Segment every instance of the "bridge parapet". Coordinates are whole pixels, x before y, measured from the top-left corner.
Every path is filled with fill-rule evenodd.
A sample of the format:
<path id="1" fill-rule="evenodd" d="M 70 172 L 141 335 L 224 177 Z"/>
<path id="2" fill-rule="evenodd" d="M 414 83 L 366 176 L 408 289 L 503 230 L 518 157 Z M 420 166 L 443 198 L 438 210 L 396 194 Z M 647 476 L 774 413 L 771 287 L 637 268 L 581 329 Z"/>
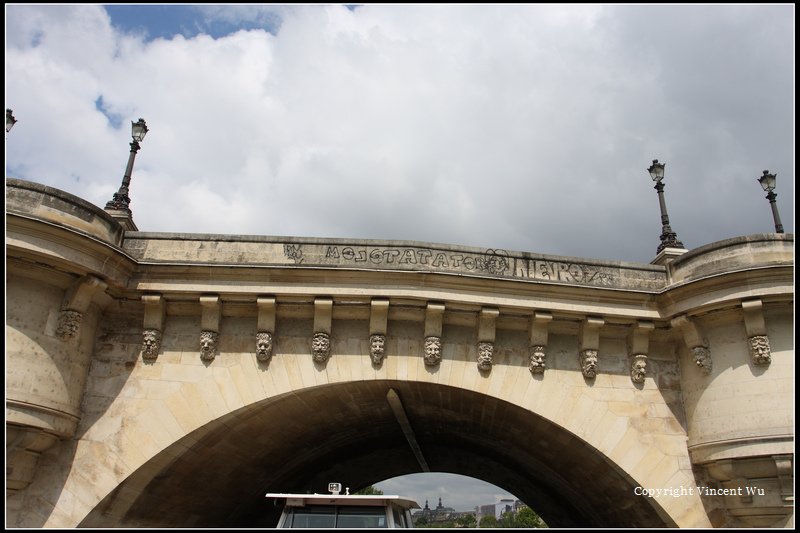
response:
<path id="1" fill-rule="evenodd" d="M 794 234 L 767 233 L 742 236 L 712 243 L 694 249 L 680 256 L 670 264 L 671 276 L 671 283 L 674 284 L 742 270 L 775 266 L 790 266 L 794 264 Z"/>
<path id="2" fill-rule="evenodd" d="M 55 188 L 28 181 L 10 178 L 6 178 L 6 212 L 39 220 L 81 232 L 88 236 L 113 245 L 121 245 L 124 231 L 117 221 L 103 210 L 78 197 Z"/>
<path id="3" fill-rule="evenodd" d="M 382 241 L 187 234 L 128 232 L 125 236 L 124 249 L 138 261 L 148 264 L 183 264 L 234 265 L 241 267 L 289 267 L 424 272 L 533 282 L 654 292 L 664 288 L 667 283 L 666 271 L 663 266 L 616 261 L 605 261 L 559 256 L 406 241 Z"/>

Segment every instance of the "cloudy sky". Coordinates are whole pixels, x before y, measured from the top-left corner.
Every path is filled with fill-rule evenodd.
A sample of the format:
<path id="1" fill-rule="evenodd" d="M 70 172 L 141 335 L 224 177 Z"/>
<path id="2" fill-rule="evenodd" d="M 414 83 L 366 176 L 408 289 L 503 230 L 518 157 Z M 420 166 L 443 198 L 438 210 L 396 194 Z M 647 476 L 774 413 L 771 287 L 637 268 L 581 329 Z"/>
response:
<path id="1" fill-rule="evenodd" d="M 310 5 L 304 6 L 6 5 L 5 99 L 19 122 L 6 137 L 6 175 L 56 187 L 103 207 L 119 187 L 129 155 L 130 122 L 144 117 L 150 129 L 137 156 L 131 188 L 133 218 L 142 231 L 410 240 L 600 259 L 648 262 L 655 257 L 661 228 L 657 195 L 646 169 L 655 158 L 666 164 L 666 199 L 672 227 L 687 249 L 735 236 L 775 231 L 769 204 L 756 180 L 765 168 L 777 174 L 778 205 L 786 232 L 794 232 L 795 9 L 793 5 L 577 5 Z M 454 505 L 457 498 L 431 492 L 421 497 Z"/>
<path id="2" fill-rule="evenodd" d="M 654 158 L 666 163 L 666 199 L 672 227 L 688 249 L 726 238 L 775 230 L 769 204 L 756 180 L 765 168 L 777 174 L 778 205 L 786 232 L 794 231 L 794 6 L 426 5 L 190 6 L 6 5 L 6 103 L 19 122 L 6 138 L 7 175 L 57 187 L 103 207 L 120 185 L 129 153 L 130 122 L 144 117 L 150 129 L 135 162 L 131 192 L 134 221 L 144 231 L 409 240 L 643 263 L 654 259 L 661 229 L 657 194 L 646 170 Z"/>
<path id="3" fill-rule="evenodd" d="M 451 507 L 458 511 L 472 511 L 477 506 L 492 504 L 504 498 L 517 499 L 513 495 L 502 489 L 483 481 L 455 474 L 437 473 L 417 473 L 390 479 L 376 484 L 377 488 L 383 490 L 384 494 L 396 494 L 406 496 L 416 500 L 422 509 L 427 501 L 432 510 L 436 508 L 441 497 L 443 507 Z"/>

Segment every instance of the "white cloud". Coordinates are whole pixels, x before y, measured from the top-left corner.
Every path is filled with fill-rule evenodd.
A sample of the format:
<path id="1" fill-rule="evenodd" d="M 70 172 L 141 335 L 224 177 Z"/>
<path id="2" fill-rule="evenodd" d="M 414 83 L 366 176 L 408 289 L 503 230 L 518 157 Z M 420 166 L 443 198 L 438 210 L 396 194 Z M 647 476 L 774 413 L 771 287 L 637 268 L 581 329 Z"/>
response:
<path id="1" fill-rule="evenodd" d="M 283 9 L 207 6 L 209 21 L 272 21 L 276 11 L 282 18 L 278 33 L 250 29 L 215 39 L 205 35 L 148 41 L 115 31 L 101 6 L 32 6 L 7 7 L 6 99 L 20 121 L 5 143 L 10 174 L 64 189 L 102 207 L 119 185 L 128 155 L 128 119 L 146 118 L 151 130 L 137 157 L 131 189 L 133 216 L 141 230 L 418 240 L 565 255 L 648 262 L 654 255 L 661 229 L 656 195 L 645 170 L 653 157 L 667 162 L 666 195 L 672 226 L 689 248 L 736 235 L 772 231 L 770 210 L 755 180 L 764 167 L 778 173 L 778 201 L 787 231 L 793 231 L 794 35 L 791 6 L 379 6 L 298 6 Z M 115 129 L 94 105 L 101 95 L 108 110 L 123 117 L 123 127 Z"/>

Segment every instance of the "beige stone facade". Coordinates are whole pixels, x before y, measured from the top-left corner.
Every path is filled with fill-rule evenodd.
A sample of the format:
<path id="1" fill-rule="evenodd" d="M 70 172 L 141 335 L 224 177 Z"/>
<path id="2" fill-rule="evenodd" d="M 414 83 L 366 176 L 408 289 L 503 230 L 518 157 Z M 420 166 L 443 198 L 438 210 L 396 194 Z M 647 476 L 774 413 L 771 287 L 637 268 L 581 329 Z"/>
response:
<path id="1" fill-rule="evenodd" d="M 759 234 L 722 241 L 683 253 L 664 264 L 635 264 L 408 242 L 386 242 L 127 232 L 106 212 L 74 196 L 39 184 L 7 179 L 7 316 L 6 335 L 7 525 L 11 527 L 180 527 L 270 526 L 275 513 L 262 498 L 266 492 L 322 492 L 332 479 L 354 489 L 408 472 L 433 471 L 460 473 L 500 485 L 536 510 L 552 526 L 641 527 L 793 526 L 794 390 L 793 235 Z"/>

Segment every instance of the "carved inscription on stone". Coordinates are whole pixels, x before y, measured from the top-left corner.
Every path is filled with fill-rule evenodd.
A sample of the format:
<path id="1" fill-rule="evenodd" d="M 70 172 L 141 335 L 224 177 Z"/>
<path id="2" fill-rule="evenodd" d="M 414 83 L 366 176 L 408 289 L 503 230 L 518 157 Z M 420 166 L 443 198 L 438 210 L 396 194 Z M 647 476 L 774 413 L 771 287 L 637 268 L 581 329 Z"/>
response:
<path id="1" fill-rule="evenodd" d="M 512 272 L 511 263 L 505 251 L 488 249 L 484 254 L 459 253 L 422 248 L 412 248 L 331 246 L 326 246 L 323 263 L 344 264 L 359 264 L 394 267 L 428 267 L 432 270 L 445 270 L 474 271 L 500 275 Z"/>
<path id="2" fill-rule="evenodd" d="M 527 262 L 527 277 L 533 279 L 571 283 L 605 286 L 612 286 L 614 282 L 614 276 L 611 269 L 587 264 L 549 261 L 532 259 Z"/>
<path id="3" fill-rule="evenodd" d="M 771 361 L 771 351 L 768 337 L 765 335 L 757 335 L 749 338 L 750 348 L 752 360 L 755 365 L 768 365 Z"/>
<path id="4" fill-rule="evenodd" d="M 214 360 L 218 352 L 218 333 L 211 331 L 202 331 L 200 335 L 200 350 L 201 360 L 208 361 Z"/>
<path id="5" fill-rule="evenodd" d="M 272 356 L 273 346 L 273 336 L 271 332 L 261 331 L 256 333 L 256 356 L 259 361 L 266 362 L 270 360 Z"/>
<path id="6" fill-rule="evenodd" d="M 161 330 L 149 328 L 143 330 L 142 354 L 142 358 L 148 360 L 153 360 L 157 358 L 160 348 L 162 337 Z"/>
<path id="7" fill-rule="evenodd" d="M 546 355 L 546 347 L 543 345 L 532 345 L 529 349 L 529 371 L 533 374 L 543 374 L 545 369 Z"/>
<path id="8" fill-rule="evenodd" d="M 83 316 L 82 312 L 66 309 L 62 309 L 59 314 L 56 332 L 56 335 L 62 340 L 66 341 L 75 337 L 79 329 Z"/>
<path id="9" fill-rule="evenodd" d="M 348 266 L 352 267 L 462 273 L 595 286 L 614 286 L 618 284 L 634 284 L 637 288 L 656 289 L 663 287 L 666 281 L 663 272 L 631 267 L 616 267 L 612 265 L 601 265 L 578 261 L 524 258 L 511 256 L 506 251 L 498 249 L 487 249 L 481 253 L 440 248 L 388 246 L 322 244 L 287 244 L 283 244 L 283 256 L 295 264 L 329 266 Z M 623 282 L 621 276 L 627 277 Z"/>
<path id="10" fill-rule="evenodd" d="M 385 350 L 386 336 L 382 334 L 372 334 L 370 337 L 370 356 L 373 364 L 377 366 L 381 365 L 385 354 Z"/>
<path id="11" fill-rule="evenodd" d="M 318 363 L 323 363 L 327 362 L 330 356 L 330 337 L 327 333 L 319 332 L 313 335 L 312 340 L 312 350 L 313 360 Z"/>
<path id="12" fill-rule="evenodd" d="M 478 360 L 477 365 L 479 370 L 486 371 L 491 370 L 492 366 L 492 361 L 494 346 L 494 344 L 490 342 L 479 342 L 478 347 Z"/>
<path id="13" fill-rule="evenodd" d="M 425 337 L 424 348 L 425 353 L 424 356 L 425 365 L 432 366 L 438 365 L 441 361 L 442 342 L 440 337 L 433 336 Z"/>

